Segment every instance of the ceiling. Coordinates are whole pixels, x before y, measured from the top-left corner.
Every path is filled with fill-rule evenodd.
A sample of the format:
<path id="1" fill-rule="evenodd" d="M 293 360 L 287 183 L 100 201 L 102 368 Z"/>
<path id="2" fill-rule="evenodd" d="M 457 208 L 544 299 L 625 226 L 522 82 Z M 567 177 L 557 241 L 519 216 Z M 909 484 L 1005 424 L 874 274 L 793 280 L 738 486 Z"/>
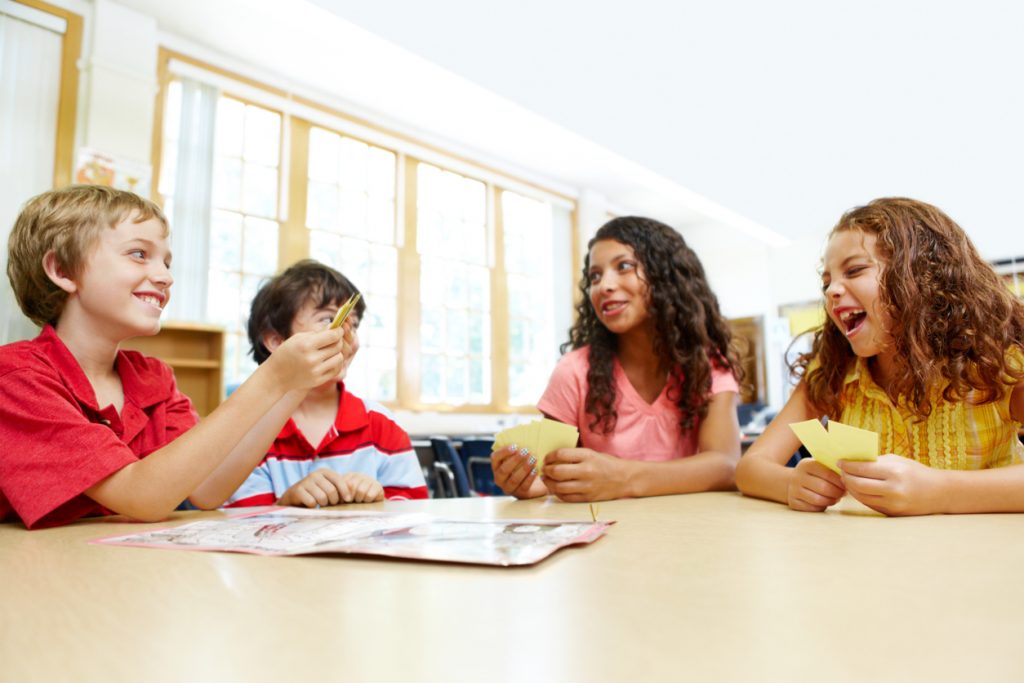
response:
<path id="1" fill-rule="evenodd" d="M 693 1 L 521 0 L 515 3 L 472 0 L 313 0 L 317 5 L 761 225 L 797 240 L 823 234 L 845 209 L 881 195 L 907 195 L 936 203 L 960 222 L 990 256 L 999 256 L 1000 234 L 1022 230 L 1016 201 L 1024 187 L 1024 91 L 1022 87 L 1024 4 L 1011 1 L 905 1 L 739 0 Z"/>

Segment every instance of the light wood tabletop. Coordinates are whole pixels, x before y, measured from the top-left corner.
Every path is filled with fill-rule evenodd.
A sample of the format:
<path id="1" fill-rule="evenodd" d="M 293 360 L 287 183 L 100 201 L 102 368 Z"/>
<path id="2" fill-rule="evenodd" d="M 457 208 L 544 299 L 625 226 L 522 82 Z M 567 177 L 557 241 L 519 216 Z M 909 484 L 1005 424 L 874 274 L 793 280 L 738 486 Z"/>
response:
<path id="1" fill-rule="evenodd" d="M 810 515 L 728 492 L 601 503 L 600 519 L 618 521 L 592 545 L 564 549 L 532 568 L 496 568 L 335 556 L 275 557 L 91 545 L 88 540 L 160 526 L 88 520 L 62 528 L 28 532 L 20 525 L 0 524 L 0 681 L 208 681 L 323 680 L 526 681 L 766 680 L 827 681 L 931 680 L 1024 681 L 1024 542 L 1024 515 L 984 515 L 889 519 L 850 509 Z M 587 505 L 480 498 L 387 503 L 367 507 L 473 518 L 590 519 Z M 176 513 L 174 523 L 222 513 Z"/>

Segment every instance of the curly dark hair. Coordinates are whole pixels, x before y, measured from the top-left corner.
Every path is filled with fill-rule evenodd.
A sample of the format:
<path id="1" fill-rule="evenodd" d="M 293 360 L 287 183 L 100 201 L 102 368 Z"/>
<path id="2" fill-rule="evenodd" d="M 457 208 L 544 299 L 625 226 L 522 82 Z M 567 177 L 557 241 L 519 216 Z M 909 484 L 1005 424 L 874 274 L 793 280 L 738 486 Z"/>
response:
<path id="1" fill-rule="evenodd" d="M 270 357 L 270 352 L 263 343 L 263 336 L 270 331 L 285 339 L 292 335 L 292 324 L 295 316 L 305 303 L 311 301 L 319 308 L 342 303 L 359 291 L 351 281 L 338 271 L 313 259 L 305 259 L 295 263 L 278 275 L 263 283 L 252 302 L 247 328 L 252 354 L 257 363 L 261 364 Z M 363 319 L 366 308 L 365 300 L 361 297 L 352 312 L 359 320 Z"/>
<path id="2" fill-rule="evenodd" d="M 648 308 L 655 332 L 653 352 L 678 382 L 676 395 L 669 395 L 677 404 L 681 414 L 680 429 L 687 431 L 706 415 L 710 395 L 712 366 L 729 369 L 739 378 L 742 372 L 732 341 L 730 328 L 720 312 L 717 299 L 711 290 L 700 261 L 678 232 L 658 221 L 643 217 L 628 216 L 614 218 L 601 227 L 590 241 L 579 286 L 582 296 L 576 308 L 577 318 L 569 333 L 569 340 L 560 347 L 562 353 L 589 345 L 588 391 L 585 400 L 585 412 L 593 418 L 589 429 L 602 433 L 612 432 L 618 419 L 614 406 L 617 392 L 613 380 L 613 363 L 619 339 L 599 321 L 590 301 L 590 250 L 598 241 L 613 240 L 632 248 L 641 267 L 643 281 L 648 285 L 649 297 Z"/>
<path id="3" fill-rule="evenodd" d="M 919 420 L 931 414 L 930 388 L 940 383 L 946 384 L 942 396 L 945 401 L 964 401 L 973 390 L 972 402 L 980 404 L 1000 400 L 1024 375 L 1024 369 L 1008 363 L 1007 352 L 1013 348 L 1021 349 L 1024 341 L 1024 305 L 980 256 L 963 230 L 941 210 L 927 203 L 905 198 L 881 198 L 846 212 L 829 235 L 851 230 L 876 235 L 876 247 L 881 263 L 879 299 L 889 317 L 897 367 L 890 393 L 905 403 Z M 841 414 L 840 394 L 846 373 L 857 360 L 843 332 L 826 315 L 824 324 L 815 333 L 811 351 L 798 357 L 792 370 L 805 379 L 811 404 L 835 419 Z M 820 363 L 808 372 L 809 363 L 816 357 Z"/>

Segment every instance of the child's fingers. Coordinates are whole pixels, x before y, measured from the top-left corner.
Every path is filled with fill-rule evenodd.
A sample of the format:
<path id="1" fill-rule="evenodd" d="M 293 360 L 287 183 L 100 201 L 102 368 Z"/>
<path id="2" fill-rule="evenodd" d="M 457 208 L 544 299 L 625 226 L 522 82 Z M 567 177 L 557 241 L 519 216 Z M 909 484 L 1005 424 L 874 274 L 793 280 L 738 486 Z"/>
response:
<path id="1" fill-rule="evenodd" d="M 337 493 L 338 499 L 337 503 L 349 503 L 353 502 L 353 484 L 351 474 L 343 474 L 330 470 L 325 469 L 321 471 L 325 479 L 329 481 Z"/>
<path id="2" fill-rule="evenodd" d="M 863 461 L 841 460 L 839 464 L 840 469 L 845 473 L 849 475 L 854 475 L 858 477 L 878 480 L 882 480 L 886 478 L 887 472 L 886 468 L 877 462 Z"/>
<path id="3" fill-rule="evenodd" d="M 580 448 L 564 448 L 553 451 L 545 456 L 545 463 L 550 462 L 556 464 L 562 463 L 569 464 L 576 464 L 584 461 L 589 454 L 589 450 Z"/>

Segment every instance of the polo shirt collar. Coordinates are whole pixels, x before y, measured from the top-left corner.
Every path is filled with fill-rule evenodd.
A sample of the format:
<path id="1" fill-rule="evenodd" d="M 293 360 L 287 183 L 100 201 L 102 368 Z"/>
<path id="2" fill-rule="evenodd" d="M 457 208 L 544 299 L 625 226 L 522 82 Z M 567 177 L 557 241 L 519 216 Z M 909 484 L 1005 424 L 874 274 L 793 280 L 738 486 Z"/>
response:
<path id="1" fill-rule="evenodd" d="M 340 397 L 339 405 L 334 424 L 335 430 L 339 433 L 354 432 L 369 426 L 369 418 L 364 403 L 358 398 L 346 390 L 343 382 L 337 382 Z M 298 429 L 293 419 L 289 418 L 281 431 L 279 438 L 287 438 L 300 434 Z"/>
<path id="2" fill-rule="evenodd" d="M 41 344 L 44 352 L 60 375 L 77 401 L 97 412 L 101 410 L 93 388 L 81 366 L 51 325 L 46 325 L 37 339 Z M 119 350 L 115 362 L 115 367 L 120 378 L 126 403 L 131 402 L 141 408 L 146 408 L 159 403 L 166 398 L 166 387 L 157 373 L 140 374 L 134 364 L 128 360 L 125 353 Z"/>

